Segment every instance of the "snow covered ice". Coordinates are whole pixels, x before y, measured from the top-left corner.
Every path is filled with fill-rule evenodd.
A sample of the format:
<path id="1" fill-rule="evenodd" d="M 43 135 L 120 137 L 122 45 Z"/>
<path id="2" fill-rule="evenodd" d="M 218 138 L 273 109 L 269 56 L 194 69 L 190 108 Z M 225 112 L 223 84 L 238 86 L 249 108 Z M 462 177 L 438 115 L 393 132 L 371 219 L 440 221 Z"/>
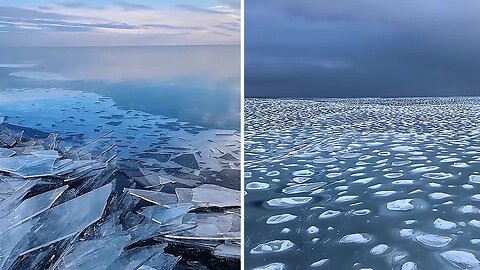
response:
<path id="1" fill-rule="evenodd" d="M 480 252 L 478 248 L 478 229 L 480 225 L 480 98 L 367 98 L 363 99 L 247 99 L 245 103 L 245 236 L 245 251 L 246 269 L 478 269 L 480 265 Z"/>

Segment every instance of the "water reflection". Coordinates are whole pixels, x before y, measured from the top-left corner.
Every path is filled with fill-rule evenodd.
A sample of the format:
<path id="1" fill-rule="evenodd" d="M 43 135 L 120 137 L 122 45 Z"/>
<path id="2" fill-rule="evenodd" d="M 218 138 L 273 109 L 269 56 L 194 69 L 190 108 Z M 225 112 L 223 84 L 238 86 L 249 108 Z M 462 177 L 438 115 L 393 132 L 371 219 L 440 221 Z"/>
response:
<path id="1" fill-rule="evenodd" d="M 112 98 L 121 107 L 139 110 L 154 114 L 167 116 L 213 128 L 240 129 L 240 50 L 238 46 L 166 46 L 164 47 L 80 47 L 58 48 L 9 48 L 0 51 L 0 89 L 10 88 L 59 87 L 75 90 L 93 92 Z"/>

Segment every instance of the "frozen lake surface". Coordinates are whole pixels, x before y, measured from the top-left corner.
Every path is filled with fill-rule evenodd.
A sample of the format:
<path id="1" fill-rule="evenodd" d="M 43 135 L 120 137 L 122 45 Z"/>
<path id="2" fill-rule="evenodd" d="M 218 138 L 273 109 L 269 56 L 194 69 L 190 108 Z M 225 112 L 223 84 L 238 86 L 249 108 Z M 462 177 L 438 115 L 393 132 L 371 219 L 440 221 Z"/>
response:
<path id="1" fill-rule="evenodd" d="M 0 269 L 56 268 L 61 269 L 212 269 L 238 269 L 240 253 L 240 123 L 239 60 L 237 47 L 194 47 L 141 47 L 75 48 L 18 48 L 0 52 L 0 209 L 1 233 L 6 236 L 4 248 L 0 248 Z M 112 245 L 102 249 L 105 243 Z M 63 232 L 60 227 L 70 228 Z"/>
<path id="2" fill-rule="evenodd" d="M 480 269 L 480 263 L 480 126 L 480 98 L 399 98 L 395 99 L 247 99 L 245 103 L 245 181 L 246 185 L 245 204 L 245 253 L 246 269 Z"/>

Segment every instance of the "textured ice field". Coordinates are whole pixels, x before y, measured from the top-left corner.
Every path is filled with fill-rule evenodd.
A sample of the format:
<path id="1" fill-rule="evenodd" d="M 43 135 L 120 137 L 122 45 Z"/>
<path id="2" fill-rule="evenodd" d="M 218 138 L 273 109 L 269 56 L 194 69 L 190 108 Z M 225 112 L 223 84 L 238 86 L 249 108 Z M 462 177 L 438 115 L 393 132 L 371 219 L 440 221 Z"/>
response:
<path id="1" fill-rule="evenodd" d="M 235 269 L 239 268 L 241 234 L 240 199 L 240 133 L 234 130 L 211 129 L 175 119 L 120 107 L 110 98 L 91 93 L 57 89 L 36 88 L 0 90 L 0 192 L 0 234 L 5 236 L 0 243 L 0 269 L 174 269 Z M 23 136 L 23 129 L 37 135 L 32 139 Z M 99 251 L 97 247 L 109 242 L 109 246 Z M 59 210 L 64 218 L 56 222 Z M 138 246 L 152 246 L 152 249 L 139 249 Z M 64 232 L 58 226 L 71 228 Z M 95 209 L 99 211 L 82 211 L 80 209 Z M 44 140 L 54 142 L 44 146 Z M 98 148 L 94 145 L 107 141 Z M 40 220 L 34 219 L 39 214 Z"/>
<path id="2" fill-rule="evenodd" d="M 187 173 L 189 177 L 183 177 L 184 182 L 195 184 L 199 180 L 219 183 L 224 186 L 231 188 L 239 189 L 240 167 L 239 159 L 240 151 L 240 133 L 234 130 L 210 129 L 176 119 L 151 114 L 140 111 L 127 109 L 117 106 L 111 98 L 92 93 L 53 88 L 52 89 L 38 88 L 36 89 L 12 89 L 0 91 L 0 118 L 5 117 L 8 123 L 20 126 L 33 128 L 48 132 L 59 133 L 60 138 L 75 142 L 82 142 L 91 140 L 101 135 L 114 131 L 112 136 L 118 147 L 118 154 L 119 158 L 133 159 L 141 163 L 142 167 L 149 169 L 165 168 L 165 169 L 178 167 L 179 163 L 185 167 L 182 172 Z"/>
<path id="3" fill-rule="evenodd" d="M 480 269 L 480 98 L 405 98 L 401 99 L 337 99 L 319 100 L 247 99 L 245 103 L 245 255 L 246 269 L 423 269 Z"/>

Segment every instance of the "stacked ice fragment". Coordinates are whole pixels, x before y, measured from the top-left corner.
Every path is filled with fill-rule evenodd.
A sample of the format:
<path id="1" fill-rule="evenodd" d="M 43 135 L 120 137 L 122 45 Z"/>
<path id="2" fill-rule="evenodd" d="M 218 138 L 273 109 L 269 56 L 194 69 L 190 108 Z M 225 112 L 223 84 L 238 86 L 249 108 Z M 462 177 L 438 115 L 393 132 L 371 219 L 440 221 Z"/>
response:
<path id="1" fill-rule="evenodd" d="M 3 123 L 0 118 L 0 233 L 2 237 L 0 244 L 0 269 L 173 269 L 181 257 L 165 252 L 166 245 L 179 245 L 209 251 L 215 258 L 230 260 L 240 258 L 240 191 L 211 184 L 187 185 L 175 177 L 145 169 L 128 167 L 126 162 L 119 160 L 116 155 L 117 149 L 110 133 L 78 147 L 68 147 L 54 134 L 49 135 L 38 132 L 26 132 L 20 128 Z"/>

